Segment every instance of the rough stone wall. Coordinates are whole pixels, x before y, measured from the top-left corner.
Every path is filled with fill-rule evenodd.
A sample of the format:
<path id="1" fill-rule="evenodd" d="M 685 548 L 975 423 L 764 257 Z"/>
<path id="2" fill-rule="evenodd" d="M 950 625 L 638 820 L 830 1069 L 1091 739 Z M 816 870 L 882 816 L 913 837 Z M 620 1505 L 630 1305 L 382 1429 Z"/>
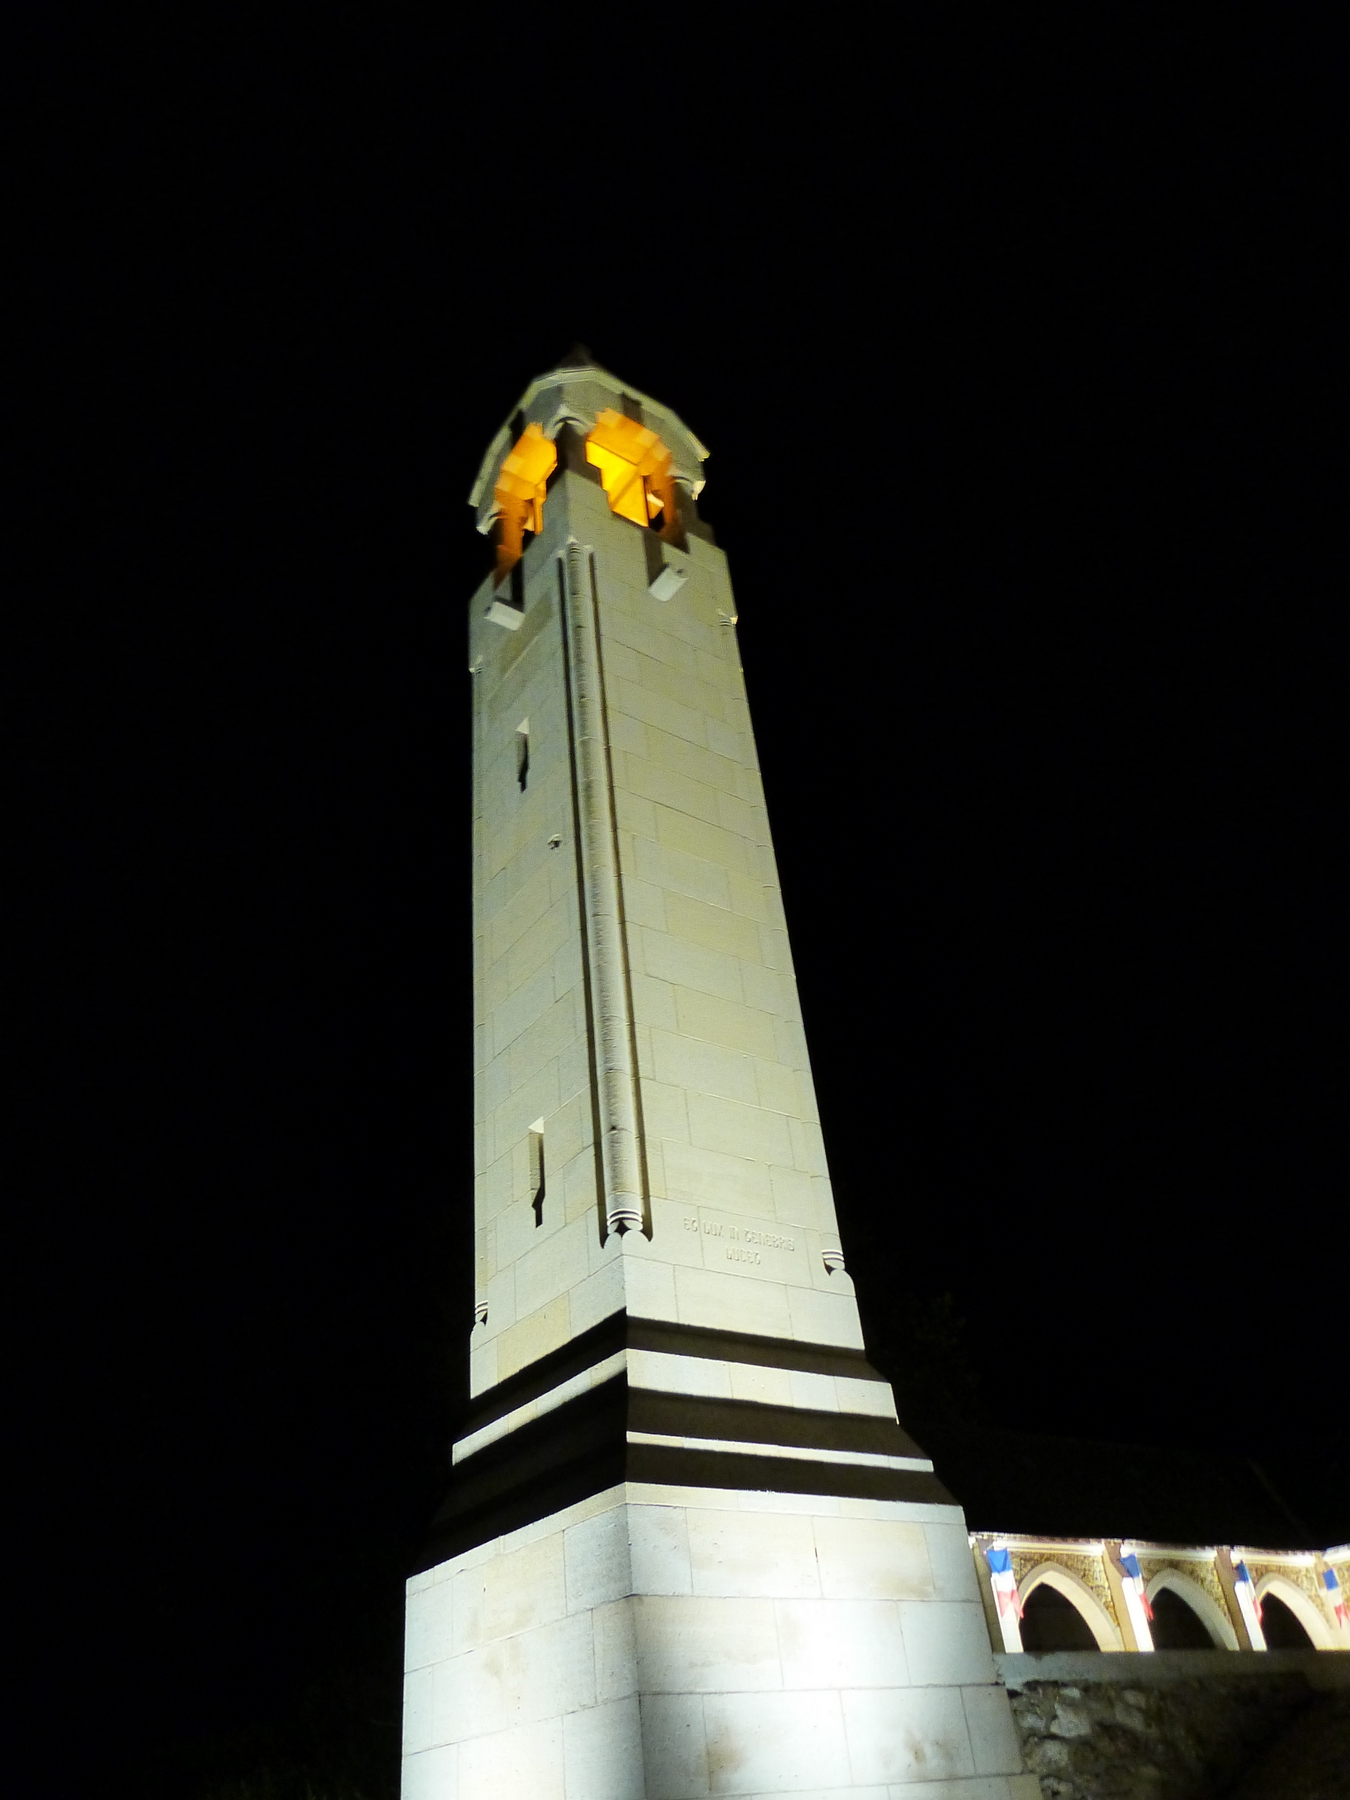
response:
<path id="1" fill-rule="evenodd" d="M 1308 1709 L 1313 1696 L 1301 1675 L 1291 1674 L 1245 1679 L 1199 1677 L 1164 1687 L 1034 1681 L 1009 1694 L 1028 1768 L 1040 1777 L 1043 1800 L 1219 1800 L 1254 1765 L 1290 1722 Z"/>
<path id="2" fill-rule="evenodd" d="M 1321 1694 L 1241 1777 L 1227 1800 L 1341 1800 L 1350 1790 L 1350 1694 Z"/>

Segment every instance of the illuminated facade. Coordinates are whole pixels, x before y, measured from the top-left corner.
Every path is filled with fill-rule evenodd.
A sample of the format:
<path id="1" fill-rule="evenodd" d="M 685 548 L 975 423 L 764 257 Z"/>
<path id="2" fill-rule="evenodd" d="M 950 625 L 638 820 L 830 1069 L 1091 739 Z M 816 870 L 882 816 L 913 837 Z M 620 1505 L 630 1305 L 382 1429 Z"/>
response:
<path id="1" fill-rule="evenodd" d="M 970 1540 L 992 1646 L 998 1652 L 1019 1656 L 1072 1651 L 1139 1652 L 1184 1649 L 1263 1653 L 1271 1648 L 1350 1652 L 1350 1544 L 1320 1552 L 1221 1545 L 1182 1545 L 1121 1539 L 1070 1539 L 1036 1535 L 972 1532 Z M 1000 1606 L 997 1584 L 990 1578 L 988 1551 L 995 1546 L 1007 1548 L 1018 1604 Z M 1136 1591 L 1122 1559 L 1131 1555 L 1139 1571 Z M 1037 1604 L 1037 1595 L 1055 1602 L 1047 1608 Z"/>
<path id="2" fill-rule="evenodd" d="M 976 1569 L 961 1511 L 897 1421 L 890 1386 L 869 1366 L 837 1228 L 739 657 L 727 563 L 696 514 L 705 449 L 671 412 L 581 361 L 534 381 L 486 456 L 471 502 L 497 545 L 496 567 L 470 602 L 469 659 L 473 689 L 477 1292 L 471 1347 L 473 1411 L 455 1448 L 453 1489 L 408 1595 L 404 1800 L 668 1800 L 795 1793 L 1031 1800 L 1005 1692 L 996 1682 Z"/>

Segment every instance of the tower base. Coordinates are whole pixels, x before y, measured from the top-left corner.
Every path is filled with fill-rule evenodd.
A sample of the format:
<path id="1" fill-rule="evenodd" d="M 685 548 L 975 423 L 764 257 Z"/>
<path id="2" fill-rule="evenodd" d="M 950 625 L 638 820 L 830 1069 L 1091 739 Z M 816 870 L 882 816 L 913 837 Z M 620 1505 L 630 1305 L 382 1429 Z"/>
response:
<path id="1" fill-rule="evenodd" d="M 440 1563 L 408 1582 L 402 1800 L 763 1800 L 791 1794 L 799 1800 L 1040 1800 L 1037 1779 L 1025 1773 L 1005 1691 L 997 1684 L 962 1511 L 957 1506 L 628 1482 Z"/>

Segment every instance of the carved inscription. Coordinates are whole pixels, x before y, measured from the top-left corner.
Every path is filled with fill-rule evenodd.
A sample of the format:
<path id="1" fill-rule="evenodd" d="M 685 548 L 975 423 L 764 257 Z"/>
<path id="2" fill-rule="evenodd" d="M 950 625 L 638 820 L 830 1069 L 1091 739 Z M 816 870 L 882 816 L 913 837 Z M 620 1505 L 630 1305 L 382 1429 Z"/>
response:
<path id="1" fill-rule="evenodd" d="M 755 1228 L 744 1228 L 719 1220 L 700 1220 L 695 1216 L 684 1215 L 683 1226 L 686 1231 L 724 1240 L 723 1247 L 726 1260 L 753 1265 L 762 1264 L 762 1249 L 773 1249 L 794 1252 L 797 1246 L 794 1237 Z"/>

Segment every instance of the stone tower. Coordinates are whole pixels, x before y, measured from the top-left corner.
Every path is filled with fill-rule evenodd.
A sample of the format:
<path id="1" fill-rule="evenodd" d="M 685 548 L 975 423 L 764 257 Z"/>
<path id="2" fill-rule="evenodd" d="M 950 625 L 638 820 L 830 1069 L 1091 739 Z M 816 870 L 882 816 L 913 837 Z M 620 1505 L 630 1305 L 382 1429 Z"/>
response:
<path id="1" fill-rule="evenodd" d="M 486 455 L 471 501 L 498 562 L 470 603 L 474 806 L 476 1309 L 471 1341 L 472 1411 L 454 1448 L 453 1488 L 408 1593 L 403 1800 L 692 1800 L 696 1796 L 859 1795 L 1009 1800 L 1025 1786 L 1007 1703 L 993 1668 L 963 1515 L 897 1422 L 891 1388 L 868 1364 L 834 1211 L 737 644 L 727 561 L 696 514 L 705 449 L 674 414 L 578 356 L 531 385 Z"/>

